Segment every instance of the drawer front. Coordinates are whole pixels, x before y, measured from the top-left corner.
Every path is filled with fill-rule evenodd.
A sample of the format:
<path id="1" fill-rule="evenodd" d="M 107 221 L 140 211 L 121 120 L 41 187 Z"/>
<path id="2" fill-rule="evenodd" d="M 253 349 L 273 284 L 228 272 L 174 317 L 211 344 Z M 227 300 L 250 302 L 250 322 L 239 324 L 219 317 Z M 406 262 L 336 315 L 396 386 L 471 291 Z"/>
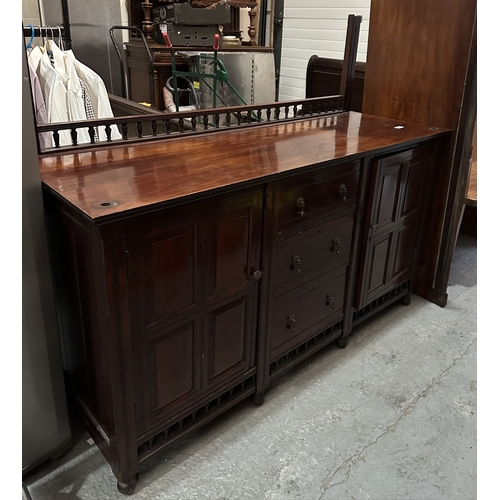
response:
<path id="1" fill-rule="evenodd" d="M 340 167 L 333 167 L 302 175 L 281 183 L 277 202 L 279 231 L 315 217 L 327 214 L 346 208 L 355 204 L 356 200 L 359 175 L 359 163 L 351 163 Z"/>
<path id="2" fill-rule="evenodd" d="M 310 280 L 317 274 L 327 272 L 341 266 L 345 266 L 349 263 L 354 219 L 354 211 L 352 213 L 330 220 L 294 234 L 278 242 L 276 249 L 274 284 L 274 296 L 277 297 Z"/>
<path id="3" fill-rule="evenodd" d="M 306 340 L 317 333 L 319 328 L 325 328 L 334 324 L 343 315 L 345 285 L 346 279 L 345 268 L 333 279 L 321 278 L 303 286 L 299 296 L 290 300 L 285 296 L 275 302 L 272 320 L 271 345 L 271 359 L 278 357 Z"/>

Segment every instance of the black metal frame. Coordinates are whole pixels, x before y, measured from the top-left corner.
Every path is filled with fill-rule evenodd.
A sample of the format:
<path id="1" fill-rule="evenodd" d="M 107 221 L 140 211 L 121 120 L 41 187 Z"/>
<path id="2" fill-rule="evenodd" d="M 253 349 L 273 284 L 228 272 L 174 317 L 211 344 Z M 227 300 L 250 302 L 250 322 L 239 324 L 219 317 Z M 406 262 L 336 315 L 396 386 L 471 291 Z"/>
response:
<path id="1" fill-rule="evenodd" d="M 71 29 L 68 0 L 61 0 L 63 19 L 63 24 L 65 32 L 65 40 L 66 46 L 68 50 L 72 48 Z"/>
<path id="2" fill-rule="evenodd" d="M 126 70 L 122 55 L 114 34 L 114 30 L 126 30 L 132 33 L 139 32 L 147 52 L 150 64 L 150 77 L 151 93 L 152 99 L 155 94 L 154 83 L 154 63 L 152 54 L 143 32 L 138 26 L 129 26 L 115 25 L 110 28 L 109 33 L 120 63 L 121 71 L 122 87 L 125 94 L 123 97 L 130 100 L 130 94 L 127 73 L 126 75 Z"/>

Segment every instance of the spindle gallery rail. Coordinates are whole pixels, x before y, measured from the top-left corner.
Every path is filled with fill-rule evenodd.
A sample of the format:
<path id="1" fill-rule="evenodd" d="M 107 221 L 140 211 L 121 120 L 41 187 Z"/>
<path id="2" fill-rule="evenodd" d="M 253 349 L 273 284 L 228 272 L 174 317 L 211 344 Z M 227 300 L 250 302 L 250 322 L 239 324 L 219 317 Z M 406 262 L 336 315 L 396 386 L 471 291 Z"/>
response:
<path id="1" fill-rule="evenodd" d="M 263 125 L 273 123 L 290 121 L 324 115 L 337 114 L 344 111 L 344 95 L 331 96 L 290 101 L 282 101 L 270 103 L 169 113 L 162 113 L 70 122 L 65 122 L 37 125 L 37 133 L 50 133 L 53 140 L 53 147 L 39 150 L 40 154 L 52 154 L 56 152 L 71 151 L 112 145 L 164 139 L 196 134 L 215 132 L 229 129 Z M 60 145 L 60 131 L 70 131 L 72 145 Z M 87 129 L 90 142 L 78 142 L 78 131 Z M 112 125 L 117 126 L 121 136 L 118 140 L 112 138 Z M 98 139 L 96 132 L 99 127 L 104 127 L 105 137 L 100 133 Z"/>

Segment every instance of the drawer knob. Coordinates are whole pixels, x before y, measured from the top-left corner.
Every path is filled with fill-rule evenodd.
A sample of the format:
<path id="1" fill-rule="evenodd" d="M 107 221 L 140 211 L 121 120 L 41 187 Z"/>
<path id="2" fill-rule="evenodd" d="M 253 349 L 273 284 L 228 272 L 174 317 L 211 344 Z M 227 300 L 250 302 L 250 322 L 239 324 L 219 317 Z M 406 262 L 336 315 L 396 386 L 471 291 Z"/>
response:
<path id="1" fill-rule="evenodd" d="M 347 188 L 345 184 L 343 183 L 342 183 L 339 188 L 339 193 L 344 196 L 343 197 L 342 200 L 345 201 L 347 201 Z"/>
<path id="2" fill-rule="evenodd" d="M 296 202 L 296 205 L 299 209 L 300 207 L 300 212 L 297 213 L 302 217 L 303 216 L 305 216 L 305 202 L 303 197 L 299 197 Z"/>
<path id="3" fill-rule="evenodd" d="M 301 256 L 297 255 L 293 257 L 292 266 L 292 270 L 295 269 L 297 270 L 297 273 L 301 273 L 301 271 L 300 267 L 302 262 L 300 257 Z"/>
<path id="4" fill-rule="evenodd" d="M 292 315 L 288 317 L 288 322 L 287 327 L 289 330 L 290 328 L 293 333 L 295 330 L 296 319 L 294 315 Z"/>
<path id="5" fill-rule="evenodd" d="M 326 305 L 329 306 L 333 309 L 335 309 L 335 300 L 333 296 L 331 295 L 327 295 L 326 300 Z"/>
<path id="6" fill-rule="evenodd" d="M 262 271 L 258 270 L 257 270 L 253 273 L 253 276 L 255 280 L 259 280 L 262 276 Z"/>
<path id="7" fill-rule="evenodd" d="M 336 251 L 336 254 L 340 255 L 341 253 L 341 243 L 339 238 L 337 238 L 332 241 L 331 253 L 332 252 Z"/>

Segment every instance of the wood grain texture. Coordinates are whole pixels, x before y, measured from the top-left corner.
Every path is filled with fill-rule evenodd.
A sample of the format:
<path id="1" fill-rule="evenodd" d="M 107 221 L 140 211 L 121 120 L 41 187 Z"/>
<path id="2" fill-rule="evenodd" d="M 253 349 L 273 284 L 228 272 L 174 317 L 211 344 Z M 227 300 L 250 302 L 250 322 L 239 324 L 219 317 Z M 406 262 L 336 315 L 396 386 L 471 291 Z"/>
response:
<path id="1" fill-rule="evenodd" d="M 307 119 L 288 124 L 264 126 L 249 130 L 234 130 L 203 137 L 189 137 L 128 147 L 120 146 L 86 152 L 57 155 L 40 159 L 41 180 L 45 186 L 81 211 L 95 223 L 103 222 L 181 202 L 199 195 L 210 195 L 214 190 L 229 189 L 265 182 L 296 173 L 298 169 L 320 165 L 373 152 L 385 152 L 403 145 L 409 145 L 431 137 L 447 133 L 447 129 L 439 129 L 351 112 L 321 118 Z M 401 124 L 404 128 L 396 129 Z"/>
<path id="2" fill-rule="evenodd" d="M 375 115 L 405 120 L 435 126 L 457 128 L 468 56 L 469 44 L 472 32 L 476 0 L 420 0 L 416 2 L 393 0 L 372 0 L 365 82 L 363 112 Z"/>

